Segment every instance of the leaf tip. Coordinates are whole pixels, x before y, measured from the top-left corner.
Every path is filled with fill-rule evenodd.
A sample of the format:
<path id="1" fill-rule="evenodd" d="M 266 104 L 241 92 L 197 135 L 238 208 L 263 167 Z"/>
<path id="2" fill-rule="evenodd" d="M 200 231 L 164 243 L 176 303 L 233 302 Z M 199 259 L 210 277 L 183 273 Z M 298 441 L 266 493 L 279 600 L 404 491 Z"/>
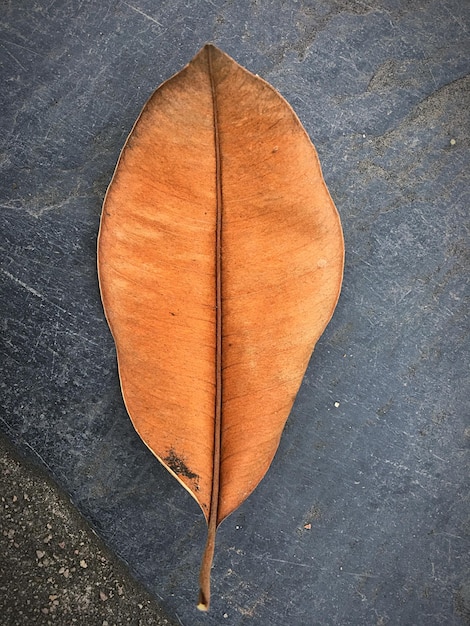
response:
<path id="1" fill-rule="evenodd" d="M 227 57 L 229 55 L 227 55 L 219 48 L 214 44 L 210 42 L 208 42 L 203 46 L 202 51 L 205 51 L 210 53 L 211 55 L 223 57 Z"/>

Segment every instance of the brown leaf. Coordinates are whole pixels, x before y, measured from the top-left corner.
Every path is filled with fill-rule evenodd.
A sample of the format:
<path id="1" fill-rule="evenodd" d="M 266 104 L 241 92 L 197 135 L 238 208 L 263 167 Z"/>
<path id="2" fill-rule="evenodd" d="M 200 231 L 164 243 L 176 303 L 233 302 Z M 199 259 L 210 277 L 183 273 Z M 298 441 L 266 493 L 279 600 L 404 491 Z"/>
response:
<path id="1" fill-rule="evenodd" d="M 104 308 L 116 344 L 121 384 L 125 403 L 136 430 L 153 453 L 199 503 L 208 523 L 208 540 L 201 569 L 199 609 L 208 609 L 210 574 L 217 526 L 251 494 L 269 467 L 313 349 L 332 314 L 339 295 L 343 266 L 343 241 L 339 217 L 324 182 L 315 149 L 291 107 L 270 85 L 247 71 L 213 45 L 206 45 L 184 69 L 160 86 L 147 102 L 125 145 L 104 202 L 99 239 L 99 277 Z"/>

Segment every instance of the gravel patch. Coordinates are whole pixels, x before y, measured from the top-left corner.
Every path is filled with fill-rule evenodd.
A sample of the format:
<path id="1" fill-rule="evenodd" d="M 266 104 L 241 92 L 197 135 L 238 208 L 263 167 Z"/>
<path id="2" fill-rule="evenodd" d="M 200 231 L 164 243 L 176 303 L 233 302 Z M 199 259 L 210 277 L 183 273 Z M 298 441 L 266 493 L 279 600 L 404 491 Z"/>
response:
<path id="1" fill-rule="evenodd" d="M 25 460 L 20 458 L 7 440 L 0 436 L 0 551 L 1 557 L 0 574 L 0 612 L 3 626 L 72 624 L 92 626 L 137 625 L 173 626 L 173 622 L 168 619 L 144 589 L 131 578 L 124 565 L 109 552 L 60 489 L 41 471 Z"/>

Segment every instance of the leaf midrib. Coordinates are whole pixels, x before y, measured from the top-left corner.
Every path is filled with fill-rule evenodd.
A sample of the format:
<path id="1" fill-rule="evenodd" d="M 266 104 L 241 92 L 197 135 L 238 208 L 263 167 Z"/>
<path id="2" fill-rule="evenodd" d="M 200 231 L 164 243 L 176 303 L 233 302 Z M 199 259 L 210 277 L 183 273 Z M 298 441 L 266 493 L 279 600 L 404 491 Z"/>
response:
<path id="1" fill-rule="evenodd" d="M 215 312 L 216 322 L 215 329 L 216 335 L 215 358 L 215 394 L 212 484 L 210 506 L 208 521 L 208 536 L 200 572 L 200 590 L 198 607 L 203 610 L 207 610 L 210 600 L 210 573 L 215 547 L 215 538 L 218 522 L 220 483 L 221 431 L 222 409 L 222 220 L 223 206 L 221 157 L 217 100 L 212 53 L 215 47 L 207 45 L 206 50 L 212 100 L 214 139 L 215 161 L 216 205 L 215 249 Z"/>

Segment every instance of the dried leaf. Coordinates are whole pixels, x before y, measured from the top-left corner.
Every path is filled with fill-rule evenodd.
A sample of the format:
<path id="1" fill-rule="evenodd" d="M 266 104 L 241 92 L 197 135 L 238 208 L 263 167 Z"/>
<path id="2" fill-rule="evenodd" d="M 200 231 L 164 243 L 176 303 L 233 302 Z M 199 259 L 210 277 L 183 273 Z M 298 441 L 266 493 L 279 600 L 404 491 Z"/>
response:
<path id="1" fill-rule="evenodd" d="M 208 522 L 208 540 L 201 567 L 199 608 L 206 610 L 209 605 L 210 574 L 217 526 L 251 494 L 269 467 L 313 349 L 332 314 L 339 295 L 343 266 L 343 241 L 339 217 L 324 182 L 315 149 L 291 107 L 268 83 L 253 75 L 212 45 L 206 45 L 185 68 L 157 89 L 146 104 L 125 145 L 104 202 L 99 239 L 99 277 L 104 308 L 116 344 L 123 397 L 134 426 L 146 445 L 198 502 Z"/>

